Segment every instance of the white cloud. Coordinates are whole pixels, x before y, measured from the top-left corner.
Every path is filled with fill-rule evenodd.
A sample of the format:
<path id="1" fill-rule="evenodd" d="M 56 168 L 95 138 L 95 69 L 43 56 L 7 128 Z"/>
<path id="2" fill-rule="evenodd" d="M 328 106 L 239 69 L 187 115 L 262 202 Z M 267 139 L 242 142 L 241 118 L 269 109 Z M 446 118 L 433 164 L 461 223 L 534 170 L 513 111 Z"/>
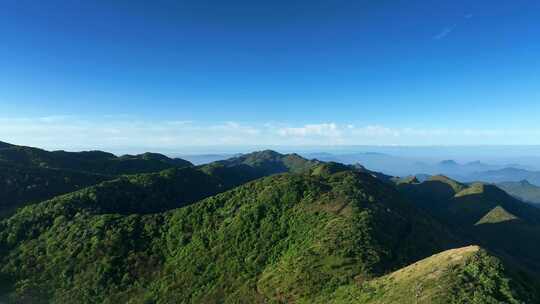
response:
<path id="1" fill-rule="evenodd" d="M 301 136 L 299 137 L 312 136 L 335 137 L 339 137 L 341 133 L 336 124 L 334 123 L 323 123 L 321 124 L 308 124 L 301 127 L 287 127 L 279 129 L 278 133 L 283 136 Z"/>
<path id="2" fill-rule="evenodd" d="M 256 128 L 249 126 L 242 125 L 236 122 L 232 122 L 231 121 L 227 122 L 223 123 L 225 124 L 220 124 L 211 126 L 211 129 L 219 131 L 222 131 L 235 133 L 251 135 L 256 135 L 260 133 L 260 130 Z"/>
<path id="3" fill-rule="evenodd" d="M 361 136 L 376 137 L 384 137 L 386 136 L 397 137 L 401 134 L 399 130 L 393 129 L 378 125 L 369 125 L 365 127 L 354 128 L 350 128 L 352 134 Z"/>
<path id="4" fill-rule="evenodd" d="M 281 145 L 285 146 L 356 145 L 445 145 L 508 144 L 527 144 L 538 143 L 540 130 L 461 128 L 463 129 L 395 127 L 374 124 L 325 122 L 300 125 L 281 123 L 246 123 L 231 121 L 212 123 L 179 120 L 161 121 L 150 121 L 124 117 L 108 118 L 104 117 L 91 119 L 71 116 L 61 117 L 39 118 L 0 118 L 0 140 L 17 144 L 36 146 L 48 149 L 85 150 L 96 149 L 127 152 L 160 151 L 181 151 L 184 147 L 229 145 L 262 146 Z"/>

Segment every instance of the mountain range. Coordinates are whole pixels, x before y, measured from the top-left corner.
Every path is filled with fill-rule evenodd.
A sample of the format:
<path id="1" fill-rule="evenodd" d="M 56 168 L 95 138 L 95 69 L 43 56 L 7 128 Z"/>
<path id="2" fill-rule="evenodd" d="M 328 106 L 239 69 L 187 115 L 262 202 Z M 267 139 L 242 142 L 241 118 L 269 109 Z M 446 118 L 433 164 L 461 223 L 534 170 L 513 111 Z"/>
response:
<path id="1" fill-rule="evenodd" d="M 496 184 L 497 186 L 505 191 L 509 194 L 521 200 L 535 205 L 540 206 L 540 187 L 532 184 L 526 180 L 522 180 L 517 182 L 501 182 Z"/>
<path id="2" fill-rule="evenodd" d="M 382 153 L 370 152 L 363 152 L 361 153 L 335 154 L 331 153 L 309 153 L 304 155 L 309 158 L 316 158 L 322 161 L 331 161 L 349 164 L 361 163 L 365 167 L 388 174 L 396 176 L 423 175 L 432 175 L 443 174 L 452 178 L 465 182 L 474 182 L 479 181 L 492 183 L 509 182 L 517 182 L 525 180 L 535 185 L 540 186 L 540 172 L 530 166 L 524 166 L 516 163 L 510 164 L 490 164 L 476 160 L 462 163 L 449 159 L 434 162 L 431 158 L 420 158 L 404 157 Z"/>
<path id="3" fill-rule="evenodd" d="M 434 176 L 422 182 L 414 178 L 399 179 L 364 168 L 328 161 L 310 160 L 295 154 L 282 154 L 269 150 L 256 152 L 197 166 L 186 161 L 153 154 L 117 157 L 103 152 L 53 152 L 1 143 L 0 158 L 9 171 L 2 169 L 3 179 L 13 179 L 0 193 L 6 200 L 0 228 L 0 300 L 9 303 L 481 303 L 539 303 L 540 237 L 540 210 L 513 197 L 494 185 L 481 183 L 465 184 L 444 176 Z M 10 195 L 5 189 L 16 190 L 17 196 Z M 36 185 L 48 191 L 34 191 Z"/>

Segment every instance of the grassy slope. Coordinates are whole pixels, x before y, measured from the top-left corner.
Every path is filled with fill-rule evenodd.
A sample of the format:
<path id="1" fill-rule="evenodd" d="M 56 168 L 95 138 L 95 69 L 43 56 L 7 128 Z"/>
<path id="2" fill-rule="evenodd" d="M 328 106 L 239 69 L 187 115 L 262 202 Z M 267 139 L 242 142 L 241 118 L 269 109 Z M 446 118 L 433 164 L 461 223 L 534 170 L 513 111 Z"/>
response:
<path id="1" fill-rule="evenodd" d="M 453 239 L 437 224 L 404 204 L 392 187 L 366 174 L 348 171 L 323 177 L 316 175 L 279 175 L 256 181 L 204 200 L 196 204 L 165 213 L 145 216 L 133 215 L 127 216 L 81 212 L 73 214 L 68 206 L 48 202 L 40 205 L 52 205 L 42 211 L 36 206 L 28 207 L 4 223 L 0 239 L 6 258 L 1 272 L 14 278 L 21 298 L 52 298 L 61 303 L 84 302 L 100 302 L 167 303 L 179 301 L 196 303 L 215 302 L 237 303 L 240 299 L 248 303 L 272 301 L 309 301 L 323 295 L 330 295 L 338 287 L 359 279 L 365 280 L 402 266 L 455 244 Z M 21 230 L 34 232 L 20 235 Z"/>
<path id="2" fill-rule="evenodd" d="M 498 259 L 490 255 L 477 246 L 468 246 L 442 252 L 364 284 L 355 284 L 339 288 L 332 297 L 328 299 L 327 303 L 355 303 L 378 304 L 396 303 L 405 304 L 444 304 L 461 303 L 465 304 L 534 303 L 539 300 L 537 291 L 529 279 L 521 274 L 513 272 L 502 264 Z"/>
<path id="3" fill-rule="evenodd" d="M 507 211 L 503 208 L 499 206 L 497 206 L 481 218 L 475 225 L 490 224 L 496 224 L 509 221 L 515 221 L 520 219 Z"/>

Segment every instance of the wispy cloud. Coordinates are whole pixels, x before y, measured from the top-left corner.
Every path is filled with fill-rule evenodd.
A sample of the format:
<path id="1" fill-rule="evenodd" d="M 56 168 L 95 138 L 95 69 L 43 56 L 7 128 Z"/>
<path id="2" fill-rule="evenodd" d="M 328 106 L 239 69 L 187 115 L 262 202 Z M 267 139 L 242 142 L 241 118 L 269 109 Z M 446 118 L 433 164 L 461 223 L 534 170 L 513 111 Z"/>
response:
<path id="1" fill-rule="evenodd" d="M 133 118 L 107 118 L 93 119 L 69 116 L 33 118 L 0 118 L 0 140 L 18 144 L 42 147 L 48 149 L 84 150 L 99 149 L 117 152 L 170 151 L 180 151 L 186 147 L 197 147 L 227 145 L 260 146 L 282 145 L 286 146 L 307 145 L 414 145 L 490 144 L 538 144 L 537 140 L 540 136 L 540 129 L 518 130 L 491 128 L 493 129 L 465 128 L 459 129 L 437 128 L 392 127 L 376 124 L 321 122 L 298 125 L 287 123 L 246 123 L 231 121 L 210 123 L 178 120 L 160 121 L 150 121 Z"/>
<path id="2" fill-rule="evenodd" d="M 435 40 L 440 40 L 445 38 L 451 34 L 464 20 L 462 19 L 471 19 L 475 16 L 473 14 L 467 13 L 469 14 L 464 14 L 457 22 L 449 26 L 447 26 L 442 29 L 433 36 L 434 41 Z"/>
<path id="3" fill-rule="evenodd" d="M 437 34 L 433 37 L 435 40 L 439 40 L 444 38 L 446 37 L 453 32 L 456 27 L 457 26 L 450 26 L 452 27 L 447 27 L 443 29 Z"/>
<path id="4" fill-rule="evenodd" d="M 340 136 L 340 131 L 335 123 L 324 123 L 320 124 L 308 124 L 301 127 L 287 127 L 279 129 L 278 133 L 283 136 L 299 136 L 303 137 L 310 136 L 336 137 Z"/>

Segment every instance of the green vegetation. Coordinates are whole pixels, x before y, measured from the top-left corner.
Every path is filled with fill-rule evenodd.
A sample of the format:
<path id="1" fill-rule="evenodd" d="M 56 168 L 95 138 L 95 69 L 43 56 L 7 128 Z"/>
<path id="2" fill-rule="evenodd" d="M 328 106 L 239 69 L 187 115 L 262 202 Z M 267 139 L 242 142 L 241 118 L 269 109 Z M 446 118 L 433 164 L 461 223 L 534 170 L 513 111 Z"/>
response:
<path id="1" fill-rule="evenodd" d="M 509 221 L 519 220 L 519 218 L 508 212 L 503 208 L 501 206 L 497 206 L 481 218 L 475 225 L 488 224 L 495 224 L 504 222 Z"/>
<path id="2" fill-rule="evenodd" d="M 180 159 L 171 159 L 163 155 L 151 153 L 142 154 L 133 156 L 129 155 L 118 157 L 110 153 L 99 151 L 71 152 L 61 151 L 55 151 L 51 152 L 36 148 L 20 146 L 8 146 L 0 149 L 0 160 L 21 166 L 52 168 L 86 172 L 109 175 L 144 173 L 160 171 L 172 167 L 181 167 L 192 166 L 190 162 Z"/>
<path id="3" fill-rule="evenodd" d="M 78 209 L 79 202 L 70 195 L 22 209 L 13 217 L 3 222 L 0 237 L 2 248 L 6 253 L 2 273 L 15 281 L 17 299 L 49 298 L 56 302 L 71 302 L 75 299 L 93 302 L 124 302 L 144 299 L 165 304 L 180 298 L 192 303 L 246 300 L 246 302 L 308 300 L 324 294 L 330 294 L 339 286 L 361 278 L 366 280 L 456 244 L 455 240 L 434 222 L 421 216 L 400 201 L 397 191 L 367 174 L 348 171 L 334 174 L 327 177 L 310 175 L 279 175 L 259 180 L 180 209 L 155 215 L 133 215 L 105 214 L 86 209 Z"/>
<path id="4" fill-rule="evenodd" d="M 532 286 L 528 277 L 509 271 L 499 260 L 477 246 L 470 246 L 456 249 L 448 250 L 425 259 L 385 276 L 371 281 L 366 284 L 353 284 L 339 288 L 332 297 L 325 299 L 320 303 L 355 303 L 378 304 L 394 303 L 407 304 L 466 304 L 535 303 L 539 300 L 537 291 Z"/>
<path id="5" fill-rule="evenodd" d="M 188 167 L 192 166 L 189 162 L 179 159 L 171 159 L 161 154 L 149 153 L 134 156 L 128 155 L 117 157 L 112 154 L 99 151 L 81 152 L 47 151 L 35 148 L 12 145 L 0 142 L 0 218 L 10 215 L 18 208 L 27 205 L 52 198 L 56 196 L 78 190 L 107 180 L 111 180 L 122 174 L 128 174 L 160 171 L 172 167 Z"/>
<path id="6" fill-rule="evenodd" d="M 400 184 L 397 188 L 413 203 L 426 211 L 450 228 L 464 239 L 468 239 L 521 264 L 529 270 L 540 273 L 540 213 L 539 209 L 516 199 L 494 185 L 477 183 L 468 186 L 440 177 L 438 181 L 431 180 L 421 183 Z"/>
<path id="7" fill-rule="evenodd" d="M 519 202 L 494 186 L 481 184 L 465 185 L 438 175 L 423 184 L 412 178 L 393 184 L 393 178 L 356 166 L 305 160 L 296 154 L 284 155 L 271 151 L 261 151 L 197 167 L 157 154 L 116 157 L 103 152 L 47 152 L 39 149 L 0 145 L 0 174 L 6 184 L 0 184 L 0 193 L 8 201 L 14 197 L 22 199 L 4 209 L 27 205 L 0 222 L 0 302 L 17 303 L 283 303 L 537 303 L 539 289 L 534 277 L 522 271 L 523 267 L 534 270 L 538 265 L 540 210 Z M 116 170 L 149 169 L 157 163 L 166 164 L 168 169 L 158 172 L 126 175 L 102 174 Z M 462 246 L 475 241 L 501 256 L 502 260 L 476 246 Z M 91 170 L 84 169 L 92 163 L 98 166 Z M 13 149 L 27 151 L 16 154 Z"/>
<path id="8" fill-rule="evenodd" d="M 269 150 L 264 150 L 221 161 L 215 162 L 205 166 L 209 168 L 218 168 L 223 167 L 227 168 L 234 167 L 243 167 L 247 170 L 251 170 L 254 176 L 260 177 L 284 172 L 301 173 L 307 172 L 315 166 L 316 166 L 322 163 L 315 160 L 307 160 L 296 154 L 289 154 L 285 155 Z"/>
<path id="9" fill-rule="evenodd" d="M 198 167 L 173 168 L 157 173 L 127 175 L 116 178 L 81 172 L 36 167 L 35 168 L 8 166 L 11 170 L 1 172 L 6 177 L 4 191 L 7 204 L 3 209 L 6 214 L 11 209 L 36 201 L 39 197 L 43 200 L 62 193 L 68 192 L 106 180 L 107 181 L 52 201 L 69 202 L 74 213 L 84 209 L 96 213 L 142 214 L 159 212 L 180 207 L 232 188 L 252 180 L 275 173 L 281 173 L 289 170 L 297 172 L 307 171 L 319 163 L 302 159 L 295 155 L 282 155 L 274 152 L 264 151 L 249 154 L 245 156 Z M 155 154 L 145 153 L 143 158 L 161 158 Z"/>
<path id="10" fill-rule="evenodd" d="M 28 167 L 13 165 L 9 163 L 0 162 L 0 218 L 8 215 L 14 212 L 16 208 L 48 199 L 58 195 L 78 190 L 112 178 L 113 177 L 82 172 L 34 167 Z"/>

